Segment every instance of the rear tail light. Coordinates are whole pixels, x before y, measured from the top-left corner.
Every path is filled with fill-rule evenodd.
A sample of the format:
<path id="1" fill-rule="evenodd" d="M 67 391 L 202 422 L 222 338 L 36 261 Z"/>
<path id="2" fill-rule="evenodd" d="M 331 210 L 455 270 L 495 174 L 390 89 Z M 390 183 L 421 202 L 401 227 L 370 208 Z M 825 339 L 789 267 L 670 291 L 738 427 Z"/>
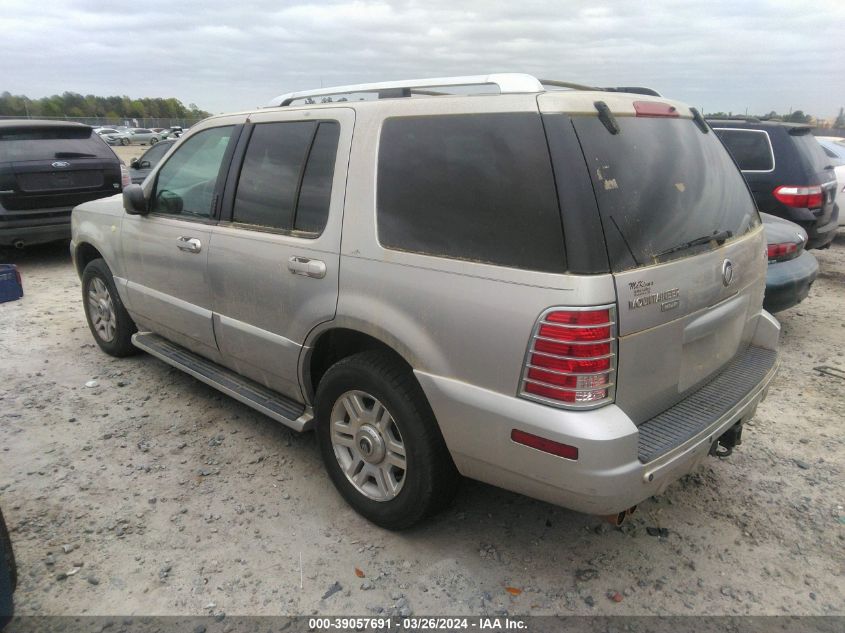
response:
<path id="1" fill-rule="evenodd" d="M 612 402 L 615 390 L 616 348 L 615 306 L 603 306 L 594 308 L 551 308 L 541 315 L 534 327 L 528 349 L 520 383 L 520 396 L 563 408 L 591 408 Z"/>
<path id="2" fill-rule="evenodd" d="M 130 173 L 128 169 L 125 165 L 121 163 L 120 165 L 121 177 L 121 182 L 122 188 L 125 188 L 132 183 Z"/>
<path id="3" fill-rule="evenodd" d="M 823 202 L 823 194 L 821 186 L 780 186 L 773 190 L 773 194 L 775 198 L 787 206 L 803 208 L 818 208 L 822 206 Z"/>
<path id="4" fill-rule="evenodd" d="M 792 259 L 798 255 L 799 247 L 797 243 L 782 243 L 778 244 L 769 244 L 767 249 L 768 259 L 770 261 L 783 261 Z"/>

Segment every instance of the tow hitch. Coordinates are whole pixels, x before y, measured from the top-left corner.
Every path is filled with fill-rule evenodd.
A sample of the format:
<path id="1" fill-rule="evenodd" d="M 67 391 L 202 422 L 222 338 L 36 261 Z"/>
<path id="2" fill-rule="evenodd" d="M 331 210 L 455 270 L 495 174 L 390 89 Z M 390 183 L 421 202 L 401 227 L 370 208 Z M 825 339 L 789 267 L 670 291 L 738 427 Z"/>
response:
<path id="1" fill-rule="evenodd" d="M 741 438 L 743 427 L 743 421 L 741 420 L 731 427 L 712 444 L 709 453 L 709 455 L 721 458 L 725 458 L 731 455 L 734 447 L 741 444 Z"/>

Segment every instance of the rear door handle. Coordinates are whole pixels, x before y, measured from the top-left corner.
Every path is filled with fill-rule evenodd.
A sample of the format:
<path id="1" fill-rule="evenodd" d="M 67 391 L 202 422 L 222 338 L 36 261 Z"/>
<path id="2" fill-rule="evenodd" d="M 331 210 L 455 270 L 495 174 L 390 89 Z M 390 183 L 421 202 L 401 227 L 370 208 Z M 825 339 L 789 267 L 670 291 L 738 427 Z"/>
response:
<path id="1" fill-rule="evenodd" d="M 323 261 L 300 256 L 291 256 L 288 262 L 288 269 L 294 274 L 302 275 L 320 279 L 325 277 L 326 273 L 326 266 Z"/>
<path id="2" fill-rule="evenodd" d="M 177 240 L 177 246 L 180 250 L 192 253 L 200 253 L 202 246 L 200 239 L 182 236 L 181 236 Z"/>

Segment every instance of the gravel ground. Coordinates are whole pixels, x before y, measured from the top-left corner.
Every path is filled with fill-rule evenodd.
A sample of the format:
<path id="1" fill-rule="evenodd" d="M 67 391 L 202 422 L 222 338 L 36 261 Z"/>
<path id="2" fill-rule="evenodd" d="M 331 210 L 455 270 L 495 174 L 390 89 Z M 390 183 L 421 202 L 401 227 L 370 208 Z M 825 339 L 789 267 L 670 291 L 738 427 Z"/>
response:
<path id="1" fill-rule="evenodd" d="M 347 507 L 325 477 L 312 434 L 298 435 L 147 355 L 114 360 L 97 349 L 85 324 L 78 281 L 63 244 L 6 254 L 21 267 L 26 294 L 23 300 L 0 305 L 0 500 L 11 529 L 21 574 L 16 600 L 19 614 L 406 614 L 845 614 L 845 486 L 842 424 L 845 417 L 845 381 L 813 371 L 819 365 L 845 366 L 845 235 L 842 231 L 831 249 L 817 253 L 822 272 L 807 302 L 782 314 L 782 369 L 732 458 L 711 461 L 657 498 L 645 501 L 629 523 L 617 529 L 599 520 L 471 481 L 465 482 L 452 508 L 410 532 L 391 533 L 372 526 Z"/>

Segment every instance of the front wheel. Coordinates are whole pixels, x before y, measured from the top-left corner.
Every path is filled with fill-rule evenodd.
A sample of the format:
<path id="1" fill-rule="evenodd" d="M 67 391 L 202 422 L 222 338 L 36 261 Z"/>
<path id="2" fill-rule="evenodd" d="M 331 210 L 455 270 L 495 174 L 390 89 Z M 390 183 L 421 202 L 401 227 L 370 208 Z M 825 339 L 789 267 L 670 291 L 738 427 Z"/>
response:
<path id="1" fill-rule="evenodd" d="M 365 352 L 341 360 L 329 369 L 320 382 L 317 395 L 317 433 L 323 460 L 332 481 L 345 500 L 357 511 L 373 523 L 389 529 L 406 528 L 441 509 L 453 498 L 459 477 L 422 390 L 408 367 L 390 356 L 380 352 Z"/>
<path id="2" fill-rule="evenodd" d="M 158 141 L 158 139 L 154 137 L 152 137 L 149 142 L 150 146 L 151 146 L 157 143 Z"/>
<path id="3" fill-rule="evenodd" d="M 83 300 L 86 319 L 96 342 L 102 350 L 113 356 L 120 357 L 132 355 L 138 351 L 131 342 L 131 337 L 138 330 L 122 303 L 116 289 L 111 272 L 103 259 L 95 259 L 85 267 L 82 280 Z"/>
<path id="4" fill-rule="evenodd" d="M 130 142 L 128 138 L 122 138 L 120 141 L 121 145 L 125 146 L 129 145 Z"/>

